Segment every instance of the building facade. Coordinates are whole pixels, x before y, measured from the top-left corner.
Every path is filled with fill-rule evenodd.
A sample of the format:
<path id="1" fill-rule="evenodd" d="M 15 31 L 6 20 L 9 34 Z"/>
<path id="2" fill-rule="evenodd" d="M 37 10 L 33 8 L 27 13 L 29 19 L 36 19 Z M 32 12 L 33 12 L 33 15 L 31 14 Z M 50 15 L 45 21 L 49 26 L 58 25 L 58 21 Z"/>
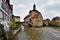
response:
<path id="1" fill-rule="evenodd" d="M 45 19 L 47 20 L 43 20 L 43 26 L 49 26 L 50 19 Z"/>
<path id="2" fill-rule="evenodd" d="M 10 21 L 12 18 L 13 9 L 13 5 L 10 5 L 10 0 L 0 0 L 0 23 L 4 25 L 4 29 L 7 31 L 8 29 L 9 31 Z"/>
<path id="3" fill-rule="evenodd" d="M 41 14 L 37 9 L 36 11 L 36 5 L 34 3 L 33 8 L 33 10 L 30 10 L 29 14 L 30 16 L 31 22 L 33 27 L 41 27 L 43 24 L 43 18 Z"/>
<path id="4" fill-rule="evenodd" d="M 57 26 L 60 26 L 60 17 L 54 17 L 52 20 L 53 24 Z"/>
<path id="5" fill-rule="evenodd" d="M 29 15 L 28 15 L 24 18 L 24 22 L 28 23 L 29 21 L 30 23 Z"/>
<path id="6" fill-rule="evenodd" d="M 26 23 L 26 21 L 30 24 L 28 25 L 32 25 L 32 27 L 39 27 L 43 26 L 43 18 L 41 14 L 37 9 L 36 11 L 36 5 L 34 3 L 33 8 L 34 9 L 29 11 L 29 16 L 26 16 L 24 20 Z"/>
<path id="7" fill-rule="evenodd" d="M 20 16 L 13 16 L 13 18 L 16 22 L 20 22 Z"/>

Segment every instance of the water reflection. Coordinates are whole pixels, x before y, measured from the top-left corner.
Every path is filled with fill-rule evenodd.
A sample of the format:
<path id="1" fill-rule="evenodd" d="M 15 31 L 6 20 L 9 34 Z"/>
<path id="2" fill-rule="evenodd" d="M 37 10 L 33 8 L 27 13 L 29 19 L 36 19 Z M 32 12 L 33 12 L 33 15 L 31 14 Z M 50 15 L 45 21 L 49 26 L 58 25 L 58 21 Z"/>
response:
<path id="1" fill-rule="evenodd" d="M 42 32 L 38 27 L 37 29 L 33 28 L 26 28 L 26 30 L 25 31 L 28 36 L 28 40 L 43 40 L 41 39 L 42 37 Z M 27 32 L 27 30 L 28 30 L 28 31 Z"/>
<path id="2" fill-rule="evenodd" d="M 24 26 L 21 26 L 22 30 L 24 30 Z"/>
<path id="3" fill-rule="evenodd" d="M 14 40 L 18 40 L 16 39 L 21 40 L 43 40 L 41 39 L 42 37 L 42 30 L 39 28 L 25 28 L 25 29 L 22 27 L 23 28 L 22 31 L 19 32 L 18 35 L 15 36 Z"/>

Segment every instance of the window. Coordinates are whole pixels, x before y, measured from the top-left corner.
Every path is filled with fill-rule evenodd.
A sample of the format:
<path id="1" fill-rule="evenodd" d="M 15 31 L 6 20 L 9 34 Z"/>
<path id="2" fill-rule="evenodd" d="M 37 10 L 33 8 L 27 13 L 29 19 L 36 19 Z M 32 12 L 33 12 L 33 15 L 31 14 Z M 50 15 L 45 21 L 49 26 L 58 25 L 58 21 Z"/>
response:
<path id="1" fill-rule="evenodd" d="M 4 13 L 3 15 L 3 21 L 4 19 Z"/>

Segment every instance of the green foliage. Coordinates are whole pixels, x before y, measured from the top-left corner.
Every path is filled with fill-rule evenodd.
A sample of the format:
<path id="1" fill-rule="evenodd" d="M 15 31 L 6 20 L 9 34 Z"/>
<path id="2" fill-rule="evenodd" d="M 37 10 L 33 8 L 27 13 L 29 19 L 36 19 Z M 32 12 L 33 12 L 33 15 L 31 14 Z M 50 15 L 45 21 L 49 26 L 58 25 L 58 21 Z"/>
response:
<path id="1" fill-rule="evenodd" d="M 4 25 L 0 24 L 0 28 L 4 27 Z"/>
<path id="2" fill-rule="evenodd" d="M 59 17 L 54 17 L 50 23 L 49 22 L 49 26 L 58 27 L 60 27 L 59 21 L 60 19 Z"/>
<path id="3" fill-rule="evenodd" d="M 17 26 L 20 26 L 20 22 L 16 22 Z"/>
<path id="4" fill-rule="evenodd" d="M 15 22 L 15 20 L 13 18 L 11 21 L 11 25 L 10 29 L 15 30 L 13 29 L 18 29 L 20 26 L 20 22 Z"/>
<path id="5" fill-rule="evenodd" d="M 45 22 L 44 24 L 43 22 L 43 27 L 46 26 Z"/>
<path id="6" fill-rule="evenodd" d="M 49 22 L 48 26 L 49 25 L 50 26 L 55 26 L 54 22 L 53 21 Z"/>
<path id="7" fill-rule="evenodd" d="M 4 25 L 2 24 L 0 24 L 0 28 L 2 29 L 0 32 L 2 33 L 3 39 L 5 40 L 9 39 L 7 37 L 7 35 L 4 29 L 3 30 Z M 1 31 L 2 31 L 3 32 L 1 32 Z"/>
<path id="8" fill-rule="evenodd" d="M 14 28 L 12 26 L 8 28 L 10 28 L 10 30 L 14 30 Z"/>
<path id="9" fill-rule="evenodd" d="M 14 19 L 12 19 L 11 22 L 11 28 L 15 28 L 17 25 Z"/>
<path id="10" fill-rule="evenodd" d="M 6 32 L 4 31 L 3 30 L 3 35 L 1 35 L 5 38 L 3 39 L 6 40 L 8 39 L 7 35 L 8 36 Z"/>
<path id="11" fill-rule="evenodd" d="M 57 24 L 53 21 L 51 21 L 51 23 L 50 21 L 48 25 L 51 26 L 56 27 L 60 27 L 60 25 Z"/>

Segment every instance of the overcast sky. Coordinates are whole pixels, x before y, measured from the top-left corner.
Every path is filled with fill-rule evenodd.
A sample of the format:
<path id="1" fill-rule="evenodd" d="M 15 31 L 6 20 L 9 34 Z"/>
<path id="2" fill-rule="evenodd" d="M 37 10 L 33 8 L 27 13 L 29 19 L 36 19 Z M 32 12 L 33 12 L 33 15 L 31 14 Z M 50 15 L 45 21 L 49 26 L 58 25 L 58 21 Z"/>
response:
<path id="1" fill-rule="evenodd" d="M 14 15 L 19 16 L 21 17 L 21 21 L 23 21 L 23 18 L 30 13 L 28 12 L 33 9 L 33 5 L 35 1 L 36 7 L 36 9 L 41 12 L 42 15 L 44 19 L 48 18 L 51 19 L 56 16 L 60 16 L 60 0 L 11 0 L 11 4 L 13 4 L 13 13 Z"/>

